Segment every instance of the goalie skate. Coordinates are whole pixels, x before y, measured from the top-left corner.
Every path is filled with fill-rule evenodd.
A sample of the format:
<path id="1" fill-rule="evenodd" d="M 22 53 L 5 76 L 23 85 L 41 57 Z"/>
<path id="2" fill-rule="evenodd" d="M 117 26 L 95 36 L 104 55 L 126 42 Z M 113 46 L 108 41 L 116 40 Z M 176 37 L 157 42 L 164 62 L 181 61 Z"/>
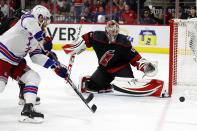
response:
<path id="1" fill-rule="evenodd" d="M 103 88 L 98 90 L 99 89 L 93 89 L 90 87 L 88 87 L 87 82 L 88 81 L 90 80 L 90 76 L 85 76 L 81 78 L 79 84 L 79 90 L 83 93 L 106 93 L 113 92 L 113 90 L 112 86 L 111 86 L 107 88 Z"/>
<path id="2" fill-rule="evenodd" d="M 25 104 L 23 109 L 21 113 L 21 118 L 20 116 L 19 122 L 26 123 L 42 123 L 44 119 L 44 115 L 42 113 L 36 112 L 33 108 L 33 104 L 31 103 L 27 103 L 29 104 Z"/>

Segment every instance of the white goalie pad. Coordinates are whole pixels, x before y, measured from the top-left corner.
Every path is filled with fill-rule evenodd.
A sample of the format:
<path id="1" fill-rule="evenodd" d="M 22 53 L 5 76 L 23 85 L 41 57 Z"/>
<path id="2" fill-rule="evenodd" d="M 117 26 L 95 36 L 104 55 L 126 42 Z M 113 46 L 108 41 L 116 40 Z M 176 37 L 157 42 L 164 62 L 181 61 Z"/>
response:
<path id="1" fill-rule="evenodd" d="M 116 91 L 128 94 L 132 96 L 150 96 L 163 97 L 167 97 L 168 95 L 164 89 L 163 87 L 164 83 L 162 80 L 154 79 L 142 79 L 128 78 L 116 77 L 114 81 L 112 83 L 114 90 L 116 90 Z"/>
<path id="2" fill-rule="evenodd" d="M 84 39 L 81 37 L 77 38 L 72 44 L 67 44 L 62 47 L 66 54 L 71 55 L 73 55 L 78 54 L 78 56 L 81 52 L 85 51 L 86 47 L 86 45 Z"/>

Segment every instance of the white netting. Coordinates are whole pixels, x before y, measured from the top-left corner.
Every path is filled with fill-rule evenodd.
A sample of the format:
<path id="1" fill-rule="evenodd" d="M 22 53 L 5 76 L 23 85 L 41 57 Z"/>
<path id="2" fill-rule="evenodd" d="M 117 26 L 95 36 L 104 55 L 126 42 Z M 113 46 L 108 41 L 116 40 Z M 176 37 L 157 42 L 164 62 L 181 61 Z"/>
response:
<path id="1" fill-rule="evenodd" d="M 173 54 L 172 53 L 169 55 L 173 55 L 173 61 L 172 64 L 173 64 L 172 68 L 174 68 L 170 71 L 174 72 L 172 74 L 172 88 L 174 91 L 175 87 L 175 86 L 185 88 L 187 88 L 191 90 L 191 88 L 196 88 L 196 93 L 197 91 L 197 51 L 196 47 L 197 43 L 197 18 L 192 19 L 184 20 L 176 19 L 174 20 L 173 33 Z M 194 91 L 193 89 L 192 93 Z"/>
<path id="2" fill-rule="evenodd" d="M 197 20 L 196 18 L 194 19 L 185 20 L 181 20 L 179 19 L 175 20 L 175 24 L 178 24 L 178 33 L 177 31 L 174 32 L 179 34 L 177 34 L 178 36 L 178 42 L 175 42 L 176 46 L 177 53 L 173 55 L 177 55 L 177 64 L 176 66 L 177 70 L 176 79 L 177 85 L 197 85 L 197 63 L 196 59 L 195 54 L 197 54 L 196 46 L 197 42 Z"/>

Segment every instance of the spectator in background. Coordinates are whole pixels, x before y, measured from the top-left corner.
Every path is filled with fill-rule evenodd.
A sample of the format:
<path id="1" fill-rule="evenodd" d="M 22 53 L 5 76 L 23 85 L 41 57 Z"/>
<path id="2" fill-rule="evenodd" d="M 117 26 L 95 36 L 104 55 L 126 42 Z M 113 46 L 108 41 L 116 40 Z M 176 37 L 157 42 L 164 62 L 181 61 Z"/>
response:
<path id="1" fill-rule="evenodd" d="M 48 9 L 50 9 L 50 4 L 45 1 L 46 0 L 41 0 L 41 5 L 47 8 Z"/>
<path id="2" fill-rule="evenodd" d="M 54 10 L 55 12 L 54 8 L 55 4 L 53 4 L 57 1 L 53 1 L 55 2 L 52 2 L 50 8 L 52 10 L 50 10 L 52 14 L 55 14 Z M 56 14 L 60 14 L 60 7 L 56 2 Z"/>
<path id="3" fill-rule="evenodd" d="M 160 25 L 164 24 L 164 16 L 161 12 L 160 14 L 159 12 L 158 17 L 154 17 L 153 20 L 154 18 L 155 23 Z"/>
<path id="4" fill-rule="evenodd" d="M 84 14 L 81 14 L 81 23 L 92 23 L 93 21 L 94 16 L 91 12 L 90 14 L 89 7 L 85 7 L 84 12 Z"/>
<path id="5" fill-rule="evenodd" d="M 150 11 L 148 10 L 144 10 L 144 14 L 140 19 L 140 24 L 154 24 L 154 20 L 150 17 Z"/>
<path id="6" fill-rule="evenodd" d="M 63 0 L 56 0 L 58 5 L 61 7 L 59 8 L 63 7 L 63 6 L 65 3 L 65 1 Z"/>
<path id="7" fill-rule="evenodd" d="M 10 0 L 9 4 L 11 9 L 11 10 L 15 11 L 20 8 L 21 4 L 21 0 Z"/>
<path id="8" fill-rule="evenodd" d="M 191 7 L 189 11 L 188 19 L 189 18 L 196 18 L 197 17 L 196 14 L 196 7 Z"/>
<path id="9" fill-rule="evenodd" d="M 106 4 L 107 3 L 106 0 L 99 0 L 99 6 L 102 6 L 105 10 Z"/>
<path id="10" fill-rule="evenodd" d="M 84 0 L 84 6 L 86 7 L 90 7 L 92 4 L 92 0 Z"/>
<path id="11" fill-rule="evenodd" d="M 188 18 L 188 14 L 184 11 L 184 7 L 183 6 L 179 6 L 179 19 L 187 19 Z"/>
<path id="12" fill-rule="evenodd" d="M 9 7 L 4 0 L 1 0 L 0 3 L 0 7 L 1 11 L 4 15 L 4 17 L 8 17 L 9 13 Z"/>
<path id="13" fill-rule="evenodd" d="M 99 12 L 96 12 L 94 22 L 97 23 L 97 22 L 101 23 L 105 22 L 106 16 L 107 15 L 106 12 L 105 12 L 103 7 L 101 5 L 99 8 Z"/>
<path id="14" fill-rule="evenodd" d="M 125 9 L 122 14 L 120 23 L 129 24 L 136 24 L 137 22 L 137 17 L 136 13 L 132 10 L 131 11 L 129 5 L 126 4 L 125 7 Z"/>
<path id="15" fill-rule="evenodd" d="M 73 0 L 76 13 L 76 16 L 79 17 L 81 13 L 82 11 L 83 13 L 83 0 Z"/>
<path id="16" fill-rule="evenodd" d="M 112 15 L 112 20 L 114 20 L 119 23 L 119 22 L 121 15 L 117 8 L 116 9 L 115 7 L 114 12 Z"/>
<path id="17" fill-rule="evenodd" d="M 164 17 L 163 12 L 161 12 L 157 14 L 156 15 L 155 7 L 149 8 L 149 7 L 145 10 L 150 11 L 149 17 L 152 18 L 155 24 L 161 24 L 159 25 L 164 24 Z"/>
<path id="18" fill-rule="evenodd" d="M 70 9 L 70 5 L 71 6 L 69 2 L 65 2 L 61 8 L 60 6 L 60 14 L 65 16 L 69 13 Z"/>
<path id="19" fill-rule="evenodd" d="M 119 10 L 118 0 L 113 0 L 112 5 L 112 15 L 114 13 L 114 9 L 117 8 L 119 12 L 120 8 Z M 110 0 L 109 0 L 105 7 L 105 10 L 108 15 L 110 14 L 110 10 L 111 4 Z"/>
<path id="20" fill-rule="evenodd" d="M 93 4 L 91 5 L 90 5 L 89 9 L 90 7 L 90 12 L 95 14 L 97 14 L 95 13 L 99 11 L 99 7 L 100 7 L 97 1 L 98 0 L 93 0 Z"/>
<path id="21" fill-rule="evenodd" d="M 119 0 L 119 5 L 120 13 L 121 15 L 124 10 L 125 4 L 126 4 L 125 0 Z"/>
<path id="22" fill-rule="evenodd" d="M 76 23 L 77 22 L 77 18 L 75 8 L 74 6 L 71 6 L 70 10 L 67 16 L 66 15 L 66 19 L 65 22 L 70 23 Z"/>

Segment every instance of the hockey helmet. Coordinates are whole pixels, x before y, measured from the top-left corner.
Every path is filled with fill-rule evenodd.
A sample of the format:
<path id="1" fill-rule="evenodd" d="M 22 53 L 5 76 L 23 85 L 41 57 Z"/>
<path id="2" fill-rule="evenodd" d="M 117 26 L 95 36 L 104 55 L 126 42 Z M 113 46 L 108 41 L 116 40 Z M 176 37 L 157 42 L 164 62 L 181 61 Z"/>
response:
<path id="1" fill-rule="evenodd" d="M 50 19 L 51 15 L 48 9 L 45 7 L 41 5 L 37 5 L 31 10 L 33 11 L 31 11 L 34 16 L 38 21 L 41 26 L 43 24 L 46 19 L 47 21 L 47 25 L 50 24 Z M 38 20 L 40 16 L 43 16 L 43 21 L 41 22 Z"/>
<path id="2" fill-rule="evenodd" d="M 106 34 L 110 42 L 111 44 L 111 42 L 115 42 L 116 40 L 116 38 L 119 32 L 119 25 L 115 20 L 112 20 L 108 21 L 106 26 L 105 29 Z"/>

